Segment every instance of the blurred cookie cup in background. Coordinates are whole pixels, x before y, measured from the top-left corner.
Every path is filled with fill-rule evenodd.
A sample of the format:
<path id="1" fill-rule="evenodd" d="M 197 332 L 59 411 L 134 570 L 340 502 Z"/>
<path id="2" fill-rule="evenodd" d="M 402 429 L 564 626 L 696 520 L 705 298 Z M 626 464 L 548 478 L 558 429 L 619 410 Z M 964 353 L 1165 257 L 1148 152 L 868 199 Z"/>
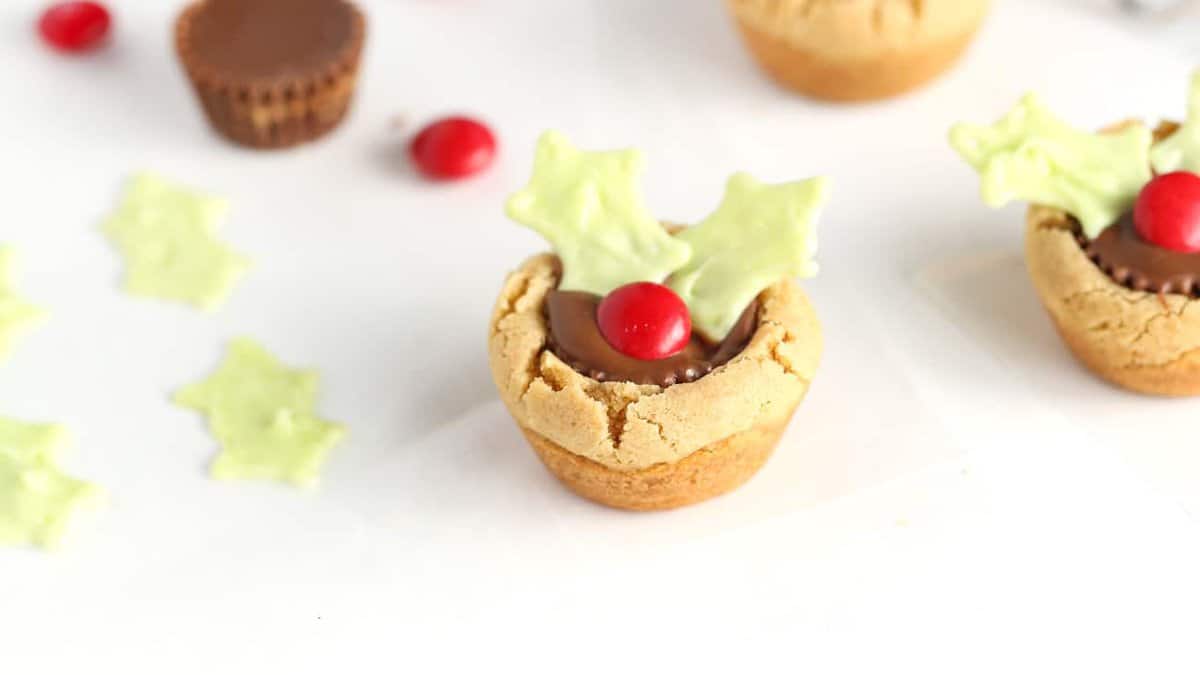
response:
<path id="1" fill-rule="evenodd" d="M 783 86 L 815 99 L 847 102 L 877 100 L 898 95 L 923 86 L 950 67 L 959 58 L 971 42 L 988 11 L 990 0 L 725 0 L 750 53 L 769 76 Z"/>

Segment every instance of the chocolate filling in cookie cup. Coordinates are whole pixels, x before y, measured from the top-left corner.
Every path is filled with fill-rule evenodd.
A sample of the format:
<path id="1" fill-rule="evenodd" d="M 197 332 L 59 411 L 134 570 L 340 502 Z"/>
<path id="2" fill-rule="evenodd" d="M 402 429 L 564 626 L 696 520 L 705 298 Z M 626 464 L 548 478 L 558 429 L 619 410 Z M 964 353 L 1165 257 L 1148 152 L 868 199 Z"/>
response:
<path id="1" fill-rule="evenodd" d="M 696 379 L 668 385 L 594 379 L 560 358 L 551 345 L 551 331 L 547 318 L 547 299 L 558 287 L 560 268 L 554 255 L 532 257 L 506 280 L 490 322 L 489 362 L 502 399 L 542 463 L 565 485 L 583 497 L 610 506 L 633 510 L 661 510 L 688 505 L 731 491 L 749 479 L 768 459 L 815 373 L 821 350 L 821 333 L 813 308 L 793 280 L 780 281 L 759 294 L 752 332 L 744 348 Z"/>
<path id="2" fill-rule="evenodd" d="M 834 101 L 862 101 L 893 97 L 924 85 L 950 67 L 968 47 L 988 10 L 989 0 L 928 0 L 924 2 L 904 2 L 889 0 L 725 0 L 746 45 L 764 71 L 783 86 L 812 97 Z"/>
<path id="3" fill-rule="evenodd" d="M 346 0 L 198 0 L 184 10 L 176 22 L 176 51 L 212 127 L 226 138 L 243 145 L 261 149 L 282 148 L 317 139 L 336 127 L 347 114 L 354 92 L 367 25 L 361 12 Z"/>

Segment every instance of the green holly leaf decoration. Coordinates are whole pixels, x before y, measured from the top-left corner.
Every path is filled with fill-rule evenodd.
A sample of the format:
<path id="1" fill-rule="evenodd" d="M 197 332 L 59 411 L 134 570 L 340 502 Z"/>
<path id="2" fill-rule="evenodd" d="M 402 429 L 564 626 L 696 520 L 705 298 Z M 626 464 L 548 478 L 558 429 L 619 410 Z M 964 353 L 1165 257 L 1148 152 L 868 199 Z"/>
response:
<path id="1" fill-rule="evenodd" d="M 30 544 L 47 548 L 56 547 L 61 541 L 73 516 L 83 508 L 98 503 L 103 494 L 99 488 L 68 476 L 58 466 L 58 454 L 68 445 L 69 436 L 63 427 L 55 425 L 31 424 L 0 418 L 0 545 L 17 545 Z"/>
<path id="2" fill-rule="evenodd" d="M 547 132 L 539 140 L 532 179 L 526 187 L 511 197 L 507 205 L 507 213 L 512 219 L 533 229 L 549 241 L 562 262 L 563 276 L 559 288 L 603 295 L 625 284 L 640 281 L 661 282 L 673 271 L 686 263 L 692 254 L 687 244 L 670 236 L 645 207 L 638 183 L 644 163 L 641 153 L 635 150 L 588 152 L 577 149 L 559 132 Z"/>
<path id="3" fill-rule="evenodd" d="M 738 173 L 729 179 L 724 199 L 715 211 L 699 224 L 675 235 L 692 246 L 693 254 L 691 261 L 671 277 L 668 284 L 691 308 L 693 328 L 712 341 L 723 339 L 755 297 L 770 285 L 786 277 L 811 277 L 817 273 L 817 265 L 813 259 L 817 249 L 815 221 L 828 197 L 830 180 L 823 178 L 773 185 L 761 183 L 748 174 Z"/>
<path id="4" fill-rule="evenodd" d="M 1162 174 L 1183 170 L 1200 174 L 1200 70 L 1193 74 L 1190 86 L 1187 120 L 1172 135 L 1156 145 L 1151 152 L 1151 164 L 1157 173 Z"/>
<path id="5" fill-rule="evenodd" d="M 1081 223 L 1086 237 L 1093 238 L 1120 218 L 1133 204 L 1140 190 L 1151 178 L 1149 155 L 1152 138 L 1151 130 L 1140 124 L 1131 125 L 1112 133 L 1093 134 L 1076 130 L 1054 117 L 1034 94 L 1023 98 L 1011 112 L 994 125 L 957 124 L 951 130 L 950 141 L 955 150 L 980 173 L 983 200 L 990 206 L 999 207 L 1017 199 L 1059 208 L 1071 214 Z"/>
<path id="6" fill-rule="evenodd" d="M 288 368 L 254 341 L 242 338 L 231 343 L 225 360 L 215 373 L 203 381 L 183 388 L 174 396 L 177 404 L 206 413 L 212 433 L 223 448 L 211 466 L 211 474 L 218 479 L 274 479 L 305 487 L 314 486 L 329 452 L 345 435 L 343 426 L 318 418 L 315 413 L 318 378 L 315 372 Z"/>
<path id="7" fill-rule="evenodd" d="M 132 178 L 119 209 L 103 224 L 103 229 L 126 259 L 125 287 L 129 294 L 186 302 L 207 310 L 215 310 L 222 305 L 236 283 L 249 267 L 249 262 L 216 238 L 218 226 L 226 217 L 229 205 L 225 200 L 200 194 L 172 184 L 153 174 L 145 173 Z"/>
<path id="8" fill-rule="evenodd" d="M 44 312 L 22 300 L 16 293 L 16 265 L 15 254 L 10 247 L 0 247 L 0 360 L 5 359 L 17 337 L 25 332 L 44 317 Z"/>

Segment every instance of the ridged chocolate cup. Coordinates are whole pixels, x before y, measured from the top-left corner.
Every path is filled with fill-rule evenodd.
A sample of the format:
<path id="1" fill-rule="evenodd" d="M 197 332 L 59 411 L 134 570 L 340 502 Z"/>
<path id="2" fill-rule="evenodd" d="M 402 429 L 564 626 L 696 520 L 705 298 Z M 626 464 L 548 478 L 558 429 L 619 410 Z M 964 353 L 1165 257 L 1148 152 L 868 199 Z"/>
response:
<path id="1" fill-rule="evenodd" d="M 342 8 L 349 13 L 349 25 L 345 40 L 328 55 L 299 67 L 280 62 L 277 73 L 264 73 L 262 63 L 242 74 L 228 64 L 220 65 L 207 58 L 197 43 L 196 24 L 206 11 L 213 11 L 214 0 L 198 0 L 183 11 L 176 22 L 175 35 L 177 53 L 211 126 L 219 133 L 235 143 L 259 149 L 285 148 L 317 139 L 334 129 L 345 117 L 353 99 L 366 32 L 366 20 L 360 10 L 345 0 L 322 0 L 329 5 Z M 285 33 L 289 27 L 282 21 L 275 28 Z M 263 39 L 280 40 L 288 37 L 277 34 Z M 240 0 L 246 7 L 262 0 Z"/>

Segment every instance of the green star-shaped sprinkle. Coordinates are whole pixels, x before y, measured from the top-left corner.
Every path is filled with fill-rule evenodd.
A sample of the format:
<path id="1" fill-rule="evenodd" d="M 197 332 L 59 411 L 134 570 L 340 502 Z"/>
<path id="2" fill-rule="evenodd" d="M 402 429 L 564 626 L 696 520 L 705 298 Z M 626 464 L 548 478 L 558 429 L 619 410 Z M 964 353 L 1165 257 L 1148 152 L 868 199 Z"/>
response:
<path id="1" fill-rule="evenodd" d="M 722 340 L 755 297 L 771 284 L 790 276 L 811 277 L 817 273 L 817 265 L 813 259 L 817 248 L 815 221 L 828 196 L 830 182 L 825 177 L 775 185 L 763 184 L 746 173 L 737 173 L 729 179 L 725 196 L 718 208 L 702 222 L 677 234 L 678 238 L 692 245 L 693 259 L 670 278 L 668 284 L 690 307 L 694 328 L 711 340 Z"/>
<path id="2" fill-rule="evenodd" d="M 983 199 L 989 206 L 998 207 L 1017 199 L 1059 208 L 1073 215 L 1080 222 L 1087 237 L 1094 238 L 1131 207 L 1141 189 L 1151 178 L 1149 155 L 1152 138 L 1150 130 L 1139 123 L 1112 133 L 1091 134 L 1074 129 L 1053 116 L 1035 95 L 1028 95 L 1003 119 L 991 126 L 964 124 L 955 125 L 951 130 L 950 141 L 955 150 L 981 174 Z"/>
<path id="3" fill-rule="evenodd" d="M 559 289 L 584 291 L 603 295 L 620 286 L 637 281 L 659 282 L 690 259 L 690 250 L 686 243 L 670 237 L 645 207 L 638 182 L 644 164 L 642 154 L 635 150 L 589 152 L 577 150 L 561 133 L 547 132 L 539 140 L 532 179 L 526 187 L 511 197 L 506 207 L 509 217 L 533 229 L 549 241 L 562 262 L 563 274 Z"/>
<path id="4" fill-rule="evenodd" d="M 1200 173 L 1200 70 L 1192 75 L 1189 93 L 1188 115 L 1185 123 L 1169 137 L 1156 145 L 1151 152 L 1151 163 L 1156 172 L 1163 174 L 1181 170 Z"/>
<path id="5" fill-rule="evenodd" d="M 0 360 L 7 356 L 17 336 L 23 333 L 43 318 L 44 314 L 42 311 L 19 298 L 16 294 L 15 285 L 15 255 L 11 248 L 0 246 Z"/>
<path id="6" fill-rule="evenodd" d="M 344 437 L 345 428 L 314 416 L 318 377 L 313 371 L 289 369 L 254 341 L 244 338 L 232 341 L 226 358 L 216 372 L 203 381 L 183 388 L 174 396 L 177 404 L 201 411 L 207 415 L 212 432 L 223 449 L 211 465 L 211 474 L 218 479 L 254 478 L 279 480 L 302 486 L 314 486 L 330 449 Z"/>
<path id="7" fill-rule="evenodd" d="M 210 311 L 217 309 L 225 300 L 235 284 L 249 267 L 248 260 L 230 249 L 216 238 L 217 228 L 227 215 L 228 205 L 225 200 L 199 194 L 169 183 L 156 175 L 147 173 L 136 176 L 129 183 L 122 203 L 104 224 L 103 229 L 126 259 L 125 287 L 130 294 L 186 302 Z"/>
<path id="8" fill-rule="evenodd" d="M 68 443 L 69 438 L 62 426 L 31 424 L 0 418 L 0 544 L 9 545 L 30 544 L 50 548 L 59 544 L 73 515 L 83 507 L 98 502 L 103 492 L 96 487 L 65 475 L 57 466 L 58 454 Z"/>

